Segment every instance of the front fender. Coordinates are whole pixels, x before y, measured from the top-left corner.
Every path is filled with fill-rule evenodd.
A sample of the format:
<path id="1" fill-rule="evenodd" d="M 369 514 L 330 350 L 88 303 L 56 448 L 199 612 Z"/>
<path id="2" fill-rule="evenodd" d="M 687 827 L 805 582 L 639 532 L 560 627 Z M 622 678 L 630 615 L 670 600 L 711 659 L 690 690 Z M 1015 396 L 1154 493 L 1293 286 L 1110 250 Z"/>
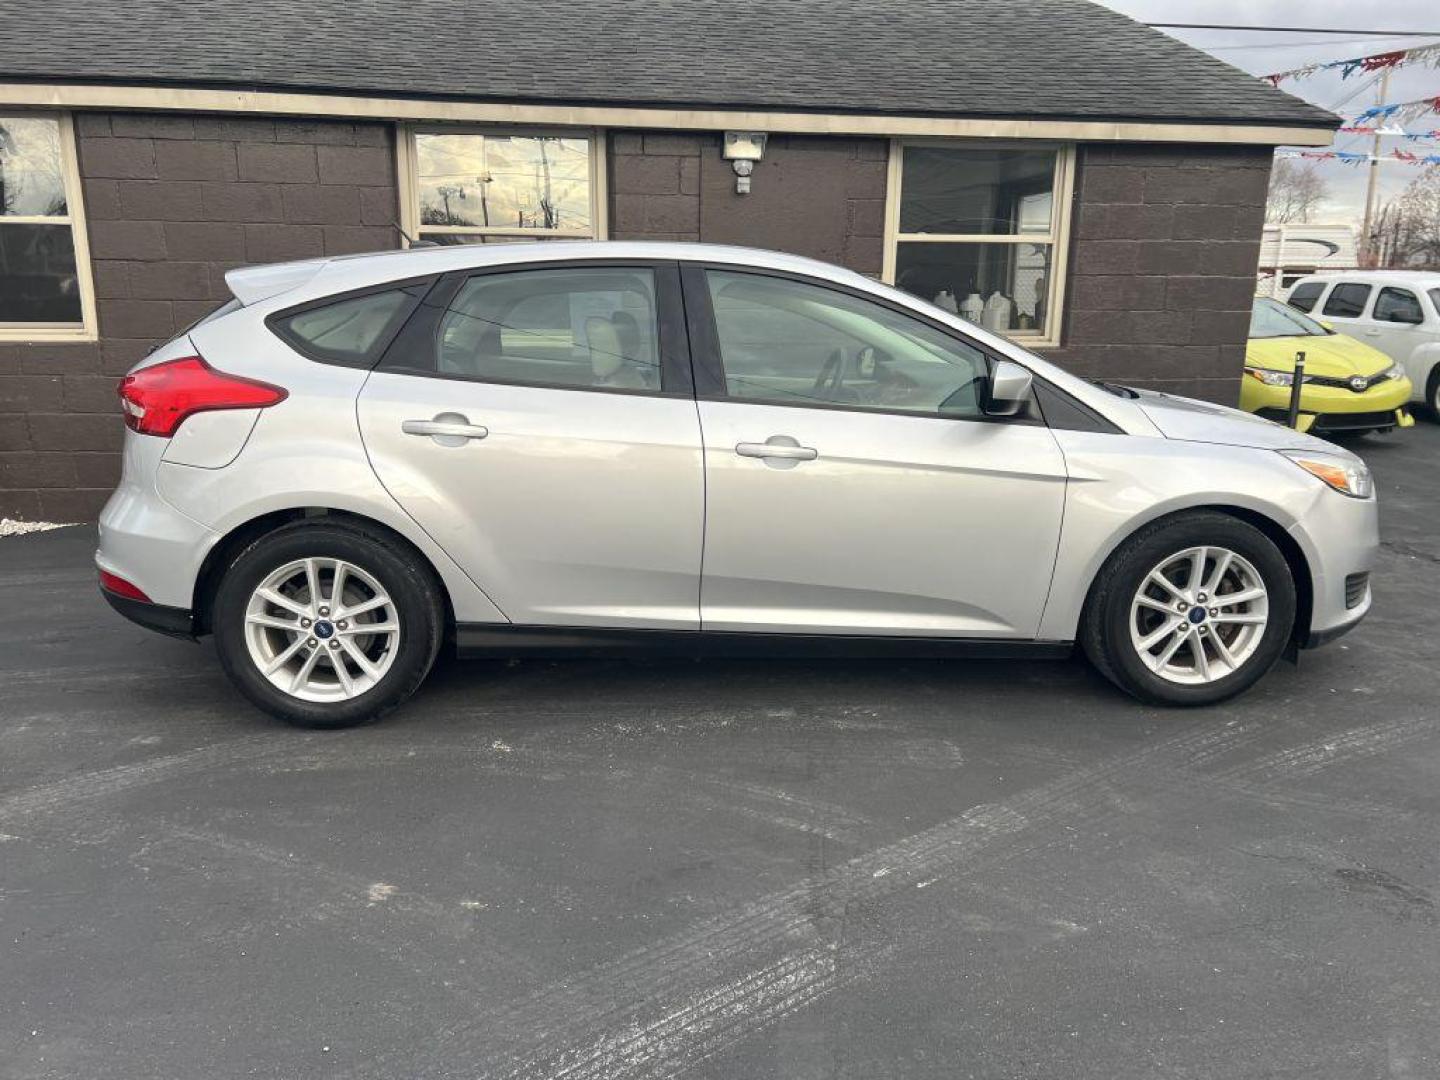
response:
<path id="1" fill-rule="evenodd" d="M 1325 492 L 1323 487 L 1273 450 L 1086 432 L 1056 431 L 1070 475 L 1056 567 L 1039 634 L 1045 640 L 1074 640 L 1090 586 L 1104 563 L 1126 539 L 1148 523 L 1183 510 L 1236 508 L 1265 517 L 1296 537 L 1312 567 L 1314 546 L 1305 530 L 1296 528 Z"/>

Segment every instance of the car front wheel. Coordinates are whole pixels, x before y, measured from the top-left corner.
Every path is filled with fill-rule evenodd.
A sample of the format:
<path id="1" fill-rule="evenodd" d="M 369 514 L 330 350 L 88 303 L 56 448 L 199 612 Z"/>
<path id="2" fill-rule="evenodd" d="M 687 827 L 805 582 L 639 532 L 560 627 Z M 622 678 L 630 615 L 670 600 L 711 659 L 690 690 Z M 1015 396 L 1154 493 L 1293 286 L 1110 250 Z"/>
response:
<path id="1" fill-rule="evenodd" d="M 242 693 L 260 708 L 291 723 L 304 727 L 339 728 L 375 720 L 410 696 L 428 673 L 440 645 L 444 609 L 428 567 L 417 565 L 414 555 L 385 534 L 345 522 L 297 522 L 264 536 L 239 553 L 225 573 L 216 596 L 212 620 L 221 664 Z"/>
<path id="2" fill-rule="evenodd" d="M 1280 657 L 1292 633 L 1296 609 L 1296 590 L 1290 567 L 1276 545 L 1255 527 L 1221 513 L 1193 513 L 1162 520 L 1142 530 L 1117 549 L 1098 575 L 1083 617 L 1081 642 L 1085 652 L 1100 671 L 1127 692 L 1149 703 L 1182 705 L 1209 704 L 1230 698 L 1253 685 Z"/>

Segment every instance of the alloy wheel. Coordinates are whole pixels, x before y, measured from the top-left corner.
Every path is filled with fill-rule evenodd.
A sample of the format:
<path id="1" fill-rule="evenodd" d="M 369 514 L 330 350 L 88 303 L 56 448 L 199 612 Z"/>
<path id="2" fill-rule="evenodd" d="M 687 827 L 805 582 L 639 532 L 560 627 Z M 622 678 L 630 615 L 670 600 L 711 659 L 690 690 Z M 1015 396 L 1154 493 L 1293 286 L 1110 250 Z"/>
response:
<path id="1" fill-rule="evenodd" d="M 245 611 L 245 639 L 251 660 L 270 683 L 290 696 L 310 702 L 333 702 L 355 698 L 376 686 L 392 666 L 400 648 L 400 618 L 395 603 L 375 577 L 354 563 L 332 558 L 306 558 L 289 562 L 267 575 L 252 592 Z"/>
<path id="2" fill-rule="evenodd" d="M 1200 546 L 1179 551 L 1159 563 L 1145 576 L 1132 601 L 1129 621 L 1131 642 L 1140 658 L 1153 673 L 1170 682 L 1192 685 L 1213 683 L 1239 670 L 1260 646 L 1268 623 L 1269 597 L 1263 578 L 1251 563 L 1239 554 L 1224 547 Z"/>

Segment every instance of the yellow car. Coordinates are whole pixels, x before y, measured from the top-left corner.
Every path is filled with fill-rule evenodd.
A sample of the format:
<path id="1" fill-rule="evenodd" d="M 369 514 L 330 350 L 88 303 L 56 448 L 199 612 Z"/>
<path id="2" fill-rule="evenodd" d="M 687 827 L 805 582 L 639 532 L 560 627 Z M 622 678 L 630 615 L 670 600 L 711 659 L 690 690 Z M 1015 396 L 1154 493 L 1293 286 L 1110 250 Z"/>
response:
<path id="1" fill-rule="evenodd" d="M 1406 407 L 1413 389 L 1403 367 L 1384 354 L 1273 299 L 1258 298 L 1254 301 L 1240 399 L 1241 409 L 1287 424 L 1297 352 L 1305 352 L 1304 382 L 1299 403 L 1298 430 L 1317 435 L 1336 433 L 1357 434 L 1414 426 Z"/>

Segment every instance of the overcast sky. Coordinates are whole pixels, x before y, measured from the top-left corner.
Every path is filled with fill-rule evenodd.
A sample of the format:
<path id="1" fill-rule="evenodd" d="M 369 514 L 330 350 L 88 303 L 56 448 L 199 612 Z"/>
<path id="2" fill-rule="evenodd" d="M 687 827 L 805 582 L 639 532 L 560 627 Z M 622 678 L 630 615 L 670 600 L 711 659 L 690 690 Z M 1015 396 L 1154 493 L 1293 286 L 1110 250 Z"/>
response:
<path id="1" fill-rule="evenodd" d="M 1142 21 L 1217 23 L 1252 26 L 1291 26 L 1371 30 L 1440 30 L 1440 4 L 1434 0 L 1387 0 L 1381 3 L 1352 0 L 1308 0 L 1304 4 L 1278 0 L 1098 0 L 1105 5 Z M 1165 31 L 1255 76 L 1327 61 L 1440 42 L 1440 34 L 1423 38 L 1387 38 L 1287 33 L 1171 30 Z M 1377 86 L 1365 86 L 1375 76 L 1356 74 L 1343 81 L 1338 70 L 1280 84 L 1282 89 L 1353 120 L 1361 111 L 1377 103 Z M 1322 215 L 1326 220 L 1360 222 L 1368 166 L 1319 162 L 1332 191 Z M 1440 69 L 1416 65 L 1391 71 L 1388 102 L 1407 101 L 1440 94 Z M 1379 164 L 1380 203 L 1398 195 L 1422 170 L 1400 162 Z M 1440 140 L 1418 143 L 1396 137 L 1381 138 L 1381 155 L 1399 147 L 1419 153 L 1440 153 Z M 1370 151 L 1370 135 L 1337 135 L 1333 149 L 1360 152 Z M 1408 130 L 1440 130 L 1440 113 L 1408 124 Z"/>

